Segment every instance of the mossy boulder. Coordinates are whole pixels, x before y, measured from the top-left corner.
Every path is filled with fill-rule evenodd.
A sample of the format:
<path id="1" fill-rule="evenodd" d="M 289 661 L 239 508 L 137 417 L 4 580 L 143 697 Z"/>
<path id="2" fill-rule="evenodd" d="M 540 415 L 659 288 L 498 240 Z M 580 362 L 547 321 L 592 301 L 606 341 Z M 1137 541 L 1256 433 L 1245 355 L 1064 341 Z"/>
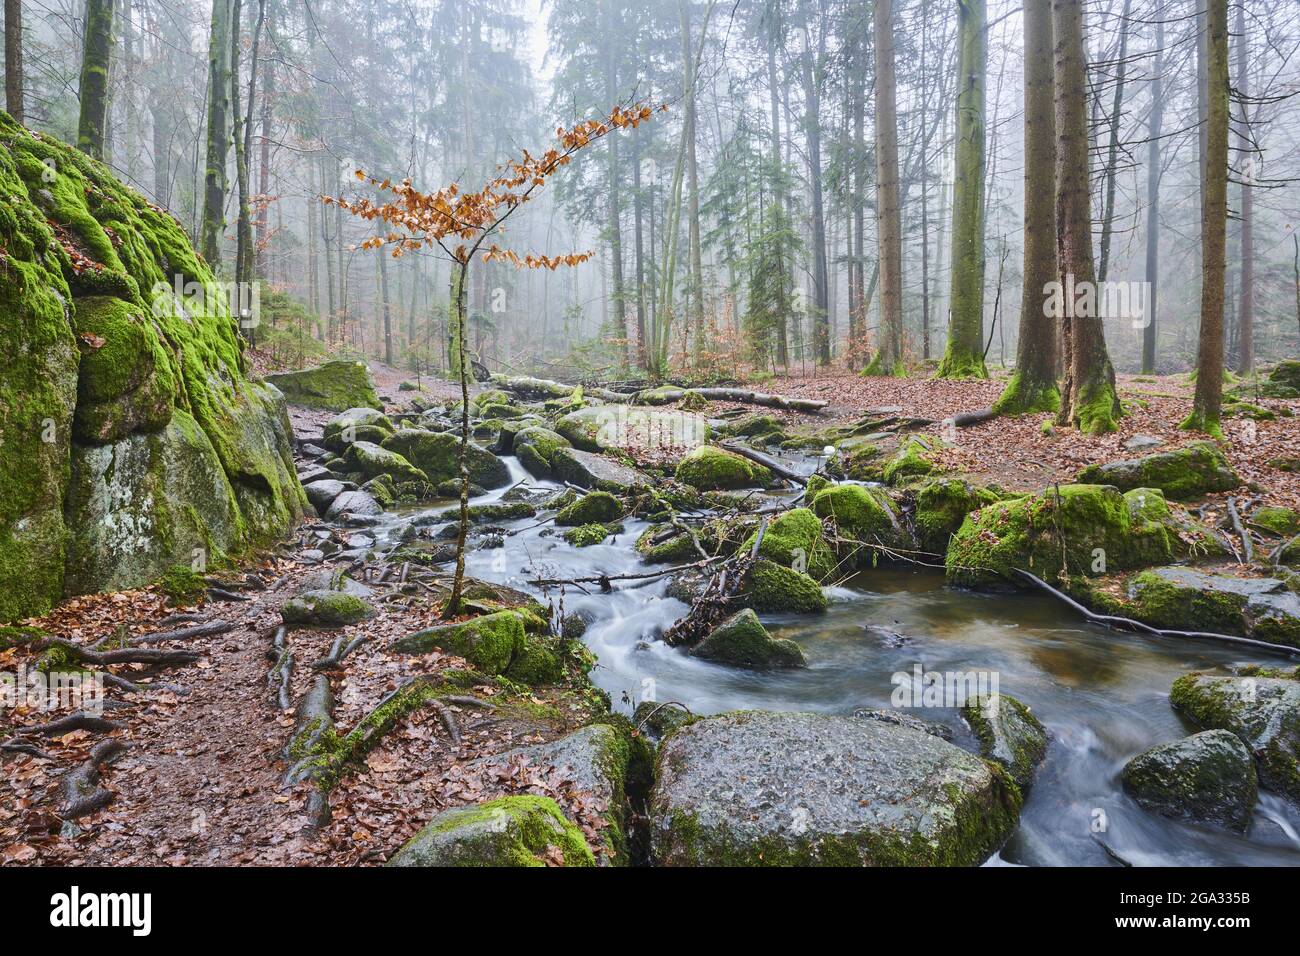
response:
<path id="1" fill-rule="evenodd" d="M 374 615 L 374 609 L 362 598 L 342 590 L 309 590 L 284 603 L 281 608 L 281 616 L 286 625 L 300 626 L 341 627 L 357 623 Z"/>
<path id="2" fill-rule="evenodd" d="M 553 477 L 552 460 L 556 450 L 570 446 L 569 442 L 559 434 L 547 428 L 532 426 L 514 433 L 511 444 L 511 448 L 522 466 L 536 477 L 546 479 Z"/>
<path id="3" fill-rule="evenodd" d="M 398 482 L 428 482 L 427 476 L 399 453 L 367 441 L 358 441 L 348 446 L 343 457 L 347 467 L 351 470 L 360 473 L 366 480 L 380 476 L 387 476 Z"/>
<path id="4" fill-rule="evenodd" d="M 812 499 L 811 510 L 822 520 L 833 520 L 841 538 L 864 543 L 892 543 L 897 541 L 901 529 L 889 496 L 883 489 L 851 484 L 837 484 L 824 488 Z"/>
<path id="5" fill-rule="evenodd" d="M 1173 706 L 1201 728 L 1227 730 L 1236 735 L 1254 756 L 1260 783 L 1294 800 L 1300 800 L 1300 680 L 1249 676 L 1227 677 L 1187 674 L 1173 681 L 1170 698 Z"/>
<path id="6" fill-rule="evenodd" d="M 510 665 L 516 653 L 523 647 L 525 631 L 523 615 L 511 610 L 504 610 L 471 619 L 465 622 L 441 625 L 409 635 L 392 643 L 391 648 L 396 652 L 421 654 L 439 650 L 465 658 L 478 670 L 490 675 L 503 673 Z"/>
<path id="7" fill-rule="evenodd" d="M 1215 631 L 1300 647 L 1300 597 L 1279 578 L 1242 578 L 1209 573 L 1182 566 L 1172 566 L 1145 570 L 1129 578 L 1124 587 L 1124 599 L 1106 604 L 1106 610 L 1165 629 L 1191 631 Z"/>
<path id="8" fill-rule="evenodd" d="M 967 515 L 1000 500 L 999 493 L 989 488 L 974 486 L 965 480 L 940 478 L 928 481 L 919 488 L 916 494 L 913 521 L 919 546 L 924 550 L 937 554 L 945 554 L 952 536 L 961 526 Z"/>
<path id="9" fill-rule="evenodd" d="M 769 523 L 759 545 L 759 556 L 806 573 L 817 581 L 826 580 L 835 570 L 835 557 L 824 537 L 821 522 L 809 508 L 796 508 L 783 513 Z M 758 533 L 756 529 L 741 545 L 739 550 L 746 554 L 752 552 Z"/>
<path id="10" fill-rule="evenodd" d="M 711 446 L 703 445 L 696 448 L 679 461 L 675 474 L 676 479 L 699 490 L 724 490 L 764 486 L 772 480 L 771 472 L 765 467 L 735 453 Z"/>
<path id="11" fill-rule="evenodd" d="M 885 482 L 892 485 L 901 484 L 915 478 L 923 477 L 932 473 L 936 468 L 932 457 L 939 441 L 929 436 L 921 435 L 913 435 L 905 439 L 894 454 L 884 466 L 882 474 Z"/>
<path id="12" fill-rule="evenodd" d="M 0 361 L 0 601 L 0 621 L 43 613 L 66 594 L 147 584 L 175 563 L 189 564 L 197 548 L 211 558 L 281 537 L 299 520 L 306 503 L 296 477 L 283 395 L 250 379 L 227 297 L 175 219 L 117 181 L 106 166 L 53 139 L 31 132 L 0 112 L 0 330 L 9 346 Z M 185 475 L 173 479 L 163 472 L 165 460 L 178 465 Z"/>
<path id="13" fill-rule="evenodd" d="M 1046 580 L 1054 577 L 1063 567 L 1070 574 L 1095 575 L 1166 563 L 1189 547 L 1180 535 L 1184 529 L 1174 523 L 1141 518 L 1146 505 L 1130 507 L 1130 500 L 1113 486 L 1079 484 L 1055 487 L 1038 494 L 1006 500 L 983 507 L 967 516 L 947 549 L 946 564 L 949 581 L 963 585 L 1009 584 L 1028 587 L 1015 571 L 1022 568 Z M 1156 495 L 1150 488 L 1128 493 L 1135 497 Z"/>
<path id="14" fill-rule="evenodd" d="M 738 596 L 738 601 L 744 606 L 763 613 L 822 613 L 828 608 L 828 602 L 819 585 L 808 575 L 791 569 L 772 561 L 761 559 L 754 563 Z"/>
<path id="15" fill-rule="evenodd" d="M 647 477 L 636 469 L 600 454 L 585 451 L 575 448 L 557 448 L 554 452 L 551 461 L 554 477 L 558 480 L 569 482 L 584 488 L 593 488 L 618 494 L 649 483 Z"/>
<path id="16" fill-rule="evenodd" d="M 448 479 L 459 478 L 458 452 L 459 438 L 457 434 L 433 432 L 421 429 L 402 429 L 382 442 L 383 448 L 397 453 L 425 474 L 430 482 L 436 485 Z M 467 448 L 467 468 L 472 483 L 488 490 L 507 486 L 511 481 L 508 466 L 496 455 L 474 442 L 470 442 Z"/>
<path id="17" fill-rule="evenodd" d="M 576 547 L 587 547 L 602 543 L 612 532 L 608 526 L 600 523 L 590 523 L 571 528 L 564 532 L 563 537 L 565 541 Z"/>
<path id="18" fill-rule="evenodd" d="M 1251 524 L 1272 534 L 1289 537 L 1300 533 L 1300 512 L 1292 508 L 1277 506 L 1267 506 L 1258 509 L 1250 517 Z"/>
<path id="19" fill-rule="evenodd" d="M 565 415 L 556 422 L 555 430 L 578 449 L 593 452 L 618 450 L 636 454 L 676 448 L 693 449 L 708 440 L 709 430 L 706 420 L 700 415 L 683 411 L 658 409 L 619 404 L 610 404 L 583 408 Z"/>
<path id="20" fill-rule="evenodd" d="M 1125 790 L 1145 809 L 1170 818 L 1207 822 L 1240 832 L 1248 830 L 1258 794 L 1257 774 L 1250 752 L 1236 735 L 1226 730 L 1208 730 L 1171 743 L 1156 746 L 1132 758 L 1124 766 L 1121 777 Z"/>
<path id="21" fill-rule="evenodd" d="M 1167 499 L 1182 500 L 1194 498 L 1210 493 L 1232 490 L 1241 484 L 1239 476 L 1234 472 L 1220 448 L 1211 441 L 1195 441 L 1182 448 L 1138 458 L 1087 467 L 1079 475 L 1079 482 L 1114 485 L 1122 490 L 1138 488 L 1153 488 L 1161 490 Z"/>
<path id="22" fill-rule="evenodd" d="M 542 867 L 560 861 L 566 866 L 595 866 L 595 858 L 580 829 L 566 819 L 555 800 L 545 796 L 520 795 L 504 797 L 475 806 L 447 810 L 437 815 L 388 861 L 387 866 L 406 867 Z"/>
<path id="23" fill-rule="evenodd" d="M 564 650 L 559 639 L 547 633 L 527 633 L 527 627 L 526 632 L 516 648 L 514 655 L 504 673 L 510 679 L 526 685 L 542 685 L 559 683 L 566 677 L 566 671 Z"/>
<path id="24" fill-rule="evenodd" d="M 1009 695 L 996 694 L 977 700 L 968 700 L 962 708 L 962 714 L 979 742 L 982 755 L 1002 766 L 1022 790 L 1027 790 L 1032 783 L 1034 772 L 1046 755 L 1048 742 L 1045 728 L 1023 703 Z"/>
<path id="25" fill-rule="evenodd" d="M 715 628 L 690 650 L 691 655 L 720 664 L 754 670 L 765 670 L 807 667 L 806 657 L 798 644 L 791 640 L 773 638 L 762 624 L 753 610 L 746 608 L 734 614 Z"/>
<path id="26" fill-rule="evenodd" d="M 331 411 L 342 411 L 360 407 L 383 408 L 376 394 L 369 369 L 364 362 L 353 360 L 334 360 L 310 369 L 268 375 L 267 380 L 281 390 L 291 404 Z"/>
<path id="27" fill-rule="evenodd" d="M 628 785 L 642 783 L 637 777 L 648 773 L 651 758 L 644 741 L 634 740 L 626 718 L 612 719 L 608 722 L 593 723 L 554 741 L 518 748 L 472 762 L 469 767 L 507 768 L 522 763 L 537 769 L 553 768 L 553 772 L 566 781 L 593 806 L 604 808 L 601 814 L 606 825 L 599 832 L 603 846 L 599 863 L 627 866 L 630 853 L 628 827 L 630 813 Z"/>
<path id="28" fill-rule="evenodd" d="M 204 575 L 187 565 L 176 565 L 164 572 L 159 581 L 159 589 L 173 606 L 187 606 L 197 603 L 205 594 L 208 586 Z"/>
<path id="29" fill-rule="evenodd" d="M 559 510 L 555 517 L 555 523 L 560 526 L 573 526 L 586 524 L 611 522 L 621 517 L 623 510 L 622 503 L 614 495 L 604 491 L 595 490 L 587 493 L 580 498 Z"/>
<path id="30" fill-rule="evenodd" d="M 1300 397 L 1300 360 L 1293 359 L 1281 361 L 1271 369 L 1264 387 L 1260 392 L 1268 397 L 1283 398 L 1293 398 Z"/>
<path id="31" fill-rule="evenodd" d="M 765 443 L 775 443 L 785 439 L 784 426 L 780 420 L 770 414 L 758 413 L 751 413 L 742 416 L 728 424 L 724 430 L 726 434 L 736 437 L 745 437 Z"/>
<path id="32" fill-rule="evenodd" d="M 382 412 L 375 408 L 349 408 L 332 419 L 323 427 L 323 441 L 324 447 L 338 454 L 344 453 L 348 445 L 357 441 L 366 441 L 379 444 L 394 434 L 396 428 L 390 419 Z"/>
<path id="33" fill-rule="evenodd" d="M 977 866 L 1000 847 L 1017 824 L 1021 793 L 1000 768 L 922 731 L 876 721 L 826 715 L 748 711 L 700 719 L 671 732 L 660 745 L 650 807 L 651 857 L 662 866 Z"/>

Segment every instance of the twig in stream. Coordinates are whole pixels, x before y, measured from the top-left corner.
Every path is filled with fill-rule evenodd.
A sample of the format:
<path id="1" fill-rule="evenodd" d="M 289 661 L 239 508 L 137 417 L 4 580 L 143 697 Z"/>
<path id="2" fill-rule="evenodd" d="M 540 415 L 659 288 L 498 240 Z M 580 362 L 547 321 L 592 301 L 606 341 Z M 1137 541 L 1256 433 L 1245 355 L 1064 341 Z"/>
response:
<path id="1" fill-rule="evenodd" d="M 717 556 L 689 564 L 674 566 L 650 572 L 615 575 L 604 575 L 576 578 L 543 578 L 529 579 L 528 583 L 538 586 L 545 586 L 595 584 L 627 580 L 641 580 L 658 577 L 678 572 L 702 567 L 725 560 L 725 556 Z"/>
<path id="2" fill-rule="evenodd" d="M 1097 614 L 1069 596 L 1031 573 L 1022 569 L 1015 569 L 1017 574 L 1061 600 L 1091 622 L 1106 625 L 1116 629 L 1131 629 L 1159 636 L 1213 640 L 1259 648 L 1300 657 L 1300 648 L 1266 642 L 1254 639 L 1211 632 L 1192 632 L 1162 629 L 1131 619 L 1118 616 Z"/>

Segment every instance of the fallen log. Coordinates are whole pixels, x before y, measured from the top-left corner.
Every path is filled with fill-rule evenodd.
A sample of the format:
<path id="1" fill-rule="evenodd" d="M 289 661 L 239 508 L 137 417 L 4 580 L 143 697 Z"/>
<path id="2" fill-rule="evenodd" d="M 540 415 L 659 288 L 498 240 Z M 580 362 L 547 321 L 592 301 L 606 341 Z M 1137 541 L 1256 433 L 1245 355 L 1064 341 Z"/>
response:
<path id="1" fill-rule="evenodd" d="M 649 389 L 635 394 L 634 399 L 636 404 L 670 404 L 694 394 L 710 400 L 727 401 L 785 410 L 816 414 L 828 406 L 828 401 L 798 398 L 737 388 L 701 387 L 685 389 Z"/>
<path id="2" fill-rule="evenodd" d="M 808 477 L 799 474 L 781 463 L 772 457 L 741 444 L 729 442 L 721 442 L 721 447 L 740 455 L 765 467 L 778 476 L 802 486 L 807 486 Z"/>
<path id="3" fill-rule="evenodd" d="M 1283 653 L 1293 656 L 1300 656 L 1300 648 L 1283 645 L 1232 635 L 1227 635 L 1214 632 L 1195 632 L 1161 629 L 1136 620 L 1119 616 L 1098 614 L 1092 611 L 1082 604 L 1031 573 L 1022 569 L 1014 569 L 1022 577 L 1057 598 L 1093 623 L 1101 624 L 1120 630 L 1134 630 L 1158 636 L 1212 640 L 1241 645 Z"/>

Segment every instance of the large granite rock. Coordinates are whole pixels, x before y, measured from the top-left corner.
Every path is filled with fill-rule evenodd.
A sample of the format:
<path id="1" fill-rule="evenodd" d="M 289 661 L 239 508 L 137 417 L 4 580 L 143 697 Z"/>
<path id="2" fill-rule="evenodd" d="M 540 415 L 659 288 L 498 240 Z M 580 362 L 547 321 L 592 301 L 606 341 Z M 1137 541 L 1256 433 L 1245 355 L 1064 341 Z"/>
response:
<path id="1" fill-rule="evenodd" d="M 1243 578 L 1205 572 L 1182 566 L 1170 566 L 1143 571 L 1129 578 L 1126 584 L 1124 602 L 1115 608 L 1121 613 L 1157 627 L 1176 630 L 1211 631 L 1241 635 L 1269 642 L 1300 646 L 1300 597 L 1279 578 Z"/>
<path id="2" fill-rule="evenodd" d="M 633 453 L 675 449 L 688 451 L 705 443 L 710 432 L 704 416 L 688 412 L 618 404 L 586 407 L 568 414 L 558 420 L 555 430 L 576 448 L 593 452 L 621 450 Z"/>
<path id="3" fill-rule="evenodd" d="M 555 478 L 587 488 L 593 488 L 618 493 L 649 484 L 647 477 L 635 469 L 599 454 L 572 448 L 556 448 L 551 459 L 551 465 Z"/>
<path id="4" fill-rule="evenodd" d="M 1141 806 L 1164 816 L 1212 823 L 1242 832 L 1248 830 L 1258 793 L 1256 770 L 1250 752 L 1236 735 L 1226 730 L 1209 730 L 1147 750 L 1131 759 L 1122 770 L 1123 785 Z"/>
<path id="5" fill-rule="evenodd" d="M 383 409 L 377 396 L 368 368 L 364 362 L 352 360 L 334 360 L 315 367 L 302 370 L 268 375 L 267 380 L 279 388 L 290 403 L 306 407 L 340 412 L 361 407 Z"/>
<path id="6" fill-rule="evenodd" d="M 421 429 L 401 429 L 382 443 L 384 449 L 398 453 L 427 476 L 429 481 L 435 485 L 447 480 L 460 477 L 458 459 L 459 435 L 449 432 L 433 432 Z M 467 466 L 472 484 L 487 489 L 494 489 L 510 484 L 510 474 L 507 465 L 493 453 L 471 441 L 467 448 Z"/>
<path id="7" fill-rule="evenodd" d="M 1211 441 L 1197 441 L 1175 450 L 1085 468 L 1079 475 L 1079 482 L 1112 485 L 1124 490 L 1139 488 L 1159 488 L 1167 498 L 1180 500 L 1198 497 L 1211 492 L 1228 491 L 1241 484 L 1240 478 L 1232 469 L 1222 451 Z"/>
<path id="8" fill-rule="evenodd" d="M 555 801 L 548 797 L 521 795 L 500 798 L 480 805 L 448 810 L 437 815 L 388 860 L 387 866 L 405 867 L 542 867 L 556 862 L 566 866 L 595 866 L 595 858 L 580 829 L 566 819 Z"/>
<path id="9" fill-rule="evenodd" d="M 924 732 L 872 720 L 811 714 L 750 711 L 697 720 L 671 733 L 659 747 L 651 806 L 651 852 L 659 865 L 875 865 L 977 865 L 1001 846 L 1016 824 L 1022 797 L 1000 768 Z"/>

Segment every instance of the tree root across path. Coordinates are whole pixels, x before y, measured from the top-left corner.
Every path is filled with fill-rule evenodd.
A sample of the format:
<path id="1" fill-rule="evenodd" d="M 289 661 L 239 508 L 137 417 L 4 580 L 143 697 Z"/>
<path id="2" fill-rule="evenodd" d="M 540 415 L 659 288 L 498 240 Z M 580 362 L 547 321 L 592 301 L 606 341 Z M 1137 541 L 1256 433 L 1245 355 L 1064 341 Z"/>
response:
<path id="1" fill-rule="evenodd" d="M 72 820 L 104 808 L 115 799 L 115 794 L 100 786 L 100 767 L 115 759 L 127 750 L 127 745 L 121 740 L 104 740 L 91 749 L 88 760 L 64 776 L 61 785 L 62 800 L 59 809 L 60 816 L 65 820 Z"/>

